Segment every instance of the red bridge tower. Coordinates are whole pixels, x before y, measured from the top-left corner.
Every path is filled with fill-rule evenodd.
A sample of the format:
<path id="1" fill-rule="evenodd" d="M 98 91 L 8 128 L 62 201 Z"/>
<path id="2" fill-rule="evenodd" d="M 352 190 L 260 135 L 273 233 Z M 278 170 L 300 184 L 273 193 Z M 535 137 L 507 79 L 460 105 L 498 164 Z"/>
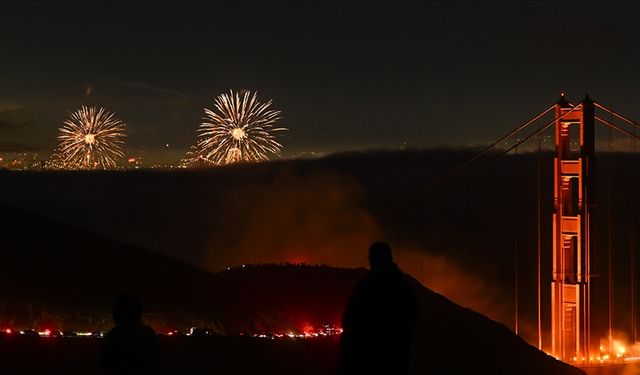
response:
<path id="1" fill-rule="evenodd" d="M 590 216 L 594 201 L 595 170 L 594 159 L 595 152 L 594 137 L 594 104 L 587 96 L 580 104 L 573 106 L 562 97 L 555 107 L 556 120 L 555 125 L 556 155 L 554 162 L 554 202 L 553 225 L 553 264 L 551 292 L 552 304 L 552 355 L 568 362 L 573 357 L 588 357 L 590 352 Z"/>

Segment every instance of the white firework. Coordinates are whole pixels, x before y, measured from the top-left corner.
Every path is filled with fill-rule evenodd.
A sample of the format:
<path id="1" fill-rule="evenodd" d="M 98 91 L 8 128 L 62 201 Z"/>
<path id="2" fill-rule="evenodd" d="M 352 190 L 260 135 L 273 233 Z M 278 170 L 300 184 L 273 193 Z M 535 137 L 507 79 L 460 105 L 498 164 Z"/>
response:
<path id="1" fill-rule="evenodd" d="M 114 114 L 109 112 L 103 108 L 89 107 L 84 106 L 71 114 L 59 130 L 58 140 L 59 144 L 54 155 L 61 167 L 65 169 L 111 169 L 116 167 L 118 159 L 123 157 L 122 145 L 125 137 L 125 126 L 123 122 L 116 118 Z"/>
<path id="2" fill-rule="evenodd" d="M 214 110 L 204 108 L 205 114 L 203 121 L 198 130 L 198 139 L 193 156 L 195 160 L 202 160 L 206 162 L 221 165 L 239 162 L 250 162 L 267 161 L 270 154 L 279 156 L 282 146 L 276 139 L 276 132 L 289 130 L 285 128 L 275 128 L 274 124 L 280 119 L 280 111 L 270 109 L 273 100 L 261 104 L 257 99 L 257 94 L 246 91 L 241 94 L 230 90 L 229 94 L 223 93 L 214 99 Z"/>

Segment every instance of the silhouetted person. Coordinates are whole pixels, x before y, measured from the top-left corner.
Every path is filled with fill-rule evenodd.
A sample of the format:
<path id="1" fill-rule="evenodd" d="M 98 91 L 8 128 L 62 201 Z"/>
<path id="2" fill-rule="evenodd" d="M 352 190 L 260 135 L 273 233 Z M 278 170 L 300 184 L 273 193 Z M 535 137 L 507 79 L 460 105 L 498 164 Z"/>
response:
<path id="1" fill-rule="evenodd" d="M 415 292 L 393 260 L 390 246 L 383 242 L 376 242 L 369 247 L 370 272 L 356 287 L 344 311 L 342 322 L 343 333 L 341 338 L 338 374 L 409 374 L 410 353 L 418 315 L 418 305 Z"/>
<path id="2" fill-rule="evenodd" d="M 103 342 L 101 360 L 103 367 L 115 374 L 157 374 L 160 348 L 159 341 L 154 331 L 142 323 L 142 310 L 141 305 L 137 298 L 128 294 L 122 294 L 116 300 L 113 307 L 113 318 L 116 326 L 106 334 Z"/>

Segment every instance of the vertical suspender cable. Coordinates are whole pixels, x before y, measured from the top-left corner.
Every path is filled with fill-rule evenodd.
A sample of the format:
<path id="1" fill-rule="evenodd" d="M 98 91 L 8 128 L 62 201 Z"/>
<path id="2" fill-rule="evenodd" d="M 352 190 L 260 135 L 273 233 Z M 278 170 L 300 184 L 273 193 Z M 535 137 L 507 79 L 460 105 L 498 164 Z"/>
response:
<path id="1" fill-rule="evenodd" d="M 613 321 L 613 296 L 612 253 L 613 252 L 612 245 L 612 196 L 611 191 L 612 185 L 611 181 L 612 177 L 613 138 L 613 129 L 609 128 L 609 139 L 608 186 L 607 191 L 608 197 L 607 201 L 608 205 L 608 311 L 608 325 L 609 353 L 613 354 L 612 319 Z"/>
<path id="2" fill-rule="evenodd" d="M 537 173 L 537 319 L 538 341 L 538 349 L 542 351 L 542 338 L 541 315 L 541 282 L 540 278 L 541 274 L 541 263 L 540 259 L 541 251 L 541 225 L 540 221 L 541 217 L 541 204 L 540 206 L 541 198 L 541 139 L 539 135 L 538 137 Z"/>
<path id="3" fill-rule="evenodd" d="M 629 211 L 630 215 L 629 222 L 630 220 L 630 282 L 631 286 L 630 291 L 631 319 L 631 330 L 633 342 L 634 344 L 637 340 L 636 317 L 636 298 L 635 294 L 636 286 L 636 265 L 635 242 L 635 236 L 634 232 L 636 220 L 636 214 L 635 210 L 638 199 L 633 197 L 634 203 Z M 635 167 L 636 169 L 635 161 L 636 141 L 635 137 L 636 133 L 636 129 L 634 125 L 633 130 L 633 136 L 631 143 L 631 177 L 633 181 L 632 185 L 634 189 L 633 193 L 637 192 L 637 180 L 635 174 Z"/>
<path id="4" fill-rule="evenodd" d="M 424 258 L 427 256 L 423 253 L 421 253 L 420 258 L 420 283 L 424 286 L 426 286 L 427 285 L 424 279 Z"/>
<path id="5" fill-rule="evenodd" d="M 466 199 L 465 208 L 465 212 L 470 213 L 466 217 L 467 221 L 471 216 L 471 191 L 469 181 L 465 185 L 465 195 Z M 465 254 L 471 254 L 472 252 L 471 238 L 467 237 L 465 240 Z M 470 302 L 471 298 L 471 283 L 466 283 L 466 297 Z M 471 225 L 468 221 L 466 225 Z M 462 261 L 466 261 L 463 258 Z M 476 225 L 475 222 L 473 225 Z"/>
<path id="6" fill-rule="evenodd" d="M 518 308 L 519 300 L 519 286 L 518 259 L 518 233 L 520 217 L 519 212 L 520 214 L 519 205 L 519 201 L 516 205 L 516 217 L 514 221 L 514 281 L 515 285 L 514 292 L 514 300 L 515 298 L 514 311 L 515 318 L 514 322 L 516 336 L 519 332 Z M 518 147 L 514 148 L 514 165 L 517 165 Z M 516 133 L 515 137 L 517 143 L 519 141 Z M 514 177 L 516 174 L 514 170 Z"/>
<path id="7" fill-rule="evenodd" d="M 447 289 L 448 285 L 447 280 L 448 282 L 447 273 L 447 257 L 443 254 L 442 258 L 443 280 L 444 283 L 443 288 L 443 293 L 445 296 L 448 295 Z M 444 247 L 448 253 L 446 254 L 452 253 L 452 249 L 448 246 L 451 246 L 446 230 L 450 226 L 445 224 L 444 235 Z M 445 193 L 444 206 L 449 208 L 449 189 Z"/>

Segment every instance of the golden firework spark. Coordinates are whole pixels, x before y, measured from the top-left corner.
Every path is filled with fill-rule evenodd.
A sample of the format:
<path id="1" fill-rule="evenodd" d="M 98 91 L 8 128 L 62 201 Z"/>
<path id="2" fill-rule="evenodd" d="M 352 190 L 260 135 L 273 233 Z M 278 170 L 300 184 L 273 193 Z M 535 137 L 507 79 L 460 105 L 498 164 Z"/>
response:
<path id="1" fill-rule="evenodd" d="M 205 114 L 204 119 L 198 130 L 198 139 L 195 149 L 191 157 L 194 161 L 200 160 L 218 165 L 228 164 L 238 162 L 254 162 L 268 160 L 269 153 L 279 156 L 282 146 L 276 139 L 275 133 L 289 129 L 283 128 L 275 128 L 274 124 L 280 119 L 280 111 L 270 109 L 273 100 L 261 104 L 257 99 L 257 94 L 246 91 L 241 94 L 231 90 L 228 94 L 224 93 L 215 98 L 214 102 L 215 110 L 204 108 Z"/>
<path id="2" fill-rule="evenodd" d="M 124 123 L 118 119 L 114 115 L 103 108 L 89 107 L 84 106 L 71 114 L 59 130 L 58 140 L 59 144 L 52 158 L 62 169 L 110 169 L 116 167 L 118 159 L 124 156 L 121 146 L 124 142 L 125 135 L 124 131 L 125 127 Z"/>

